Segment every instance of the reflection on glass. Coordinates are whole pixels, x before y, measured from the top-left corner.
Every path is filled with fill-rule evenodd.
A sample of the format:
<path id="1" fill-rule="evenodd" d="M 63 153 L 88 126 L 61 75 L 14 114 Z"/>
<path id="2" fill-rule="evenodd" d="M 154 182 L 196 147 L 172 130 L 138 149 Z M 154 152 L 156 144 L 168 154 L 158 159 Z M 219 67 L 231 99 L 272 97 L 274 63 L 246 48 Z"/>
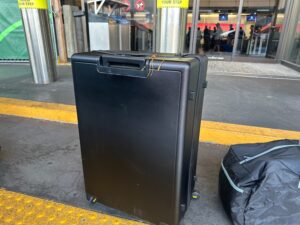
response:
<path id="1" fill-rule="evenodd" d="M 237 42 L 237 52 L 242 55 L 261 56 L 265 56 L 272 51 L 276 53 L 283 20 L 285 0 L 253 0 L 249 1 L 245 0 L 241 16 L 240 31 L 235 40 L 235 33 L 238 16 L 238 9 L 240 1 L 230 0 L 223 1 L 211 0 L 200 1 L 200 9 L 199 22 L 197 26 L 198 30 L 197 41 L 197 48 L 198 52 L 204 52 L 209 55 L 211 54 L 215 55 L 216 52 L 222 52 L 222 55 L 231 55 L 235 41 Z M 187 31 L 187 38 L 189 36 L 189 29 L 192 25 L 192 19 L 193 15 L 189 12 L 188 16 Z M 187 39 L 187 48 L 189 44 L 189 39 Z"/>
<path id="2" fill-rule="evenodd" d="M 293 28 L 294 33 L 290 42 L 291 46 L 289 49 L 290 49 L 288 53 L 288 61 L 289 61 L 296 64 L 300 65 L 300 7 L 298 10 L 298 17 L 296 22 L 295 25 L 294 30 Z"/>
<path id="3" fill-rule="evenodd" d="M 154 0 L 123 0 L 129 3 L 130 7 L 126 8 L 128 9 L 123 14 L 130 23 L 131 27 L 131 51 L 144 51 L 151 52 L 153 49 L 153 40 L 154 18 L 153 20 L 154 14 Z"/>
<path id="4" fill-rule="evenodd" d="M 90 50 L 113 50 L 117 51 L 121 50 L 130 51 L 152 51 L 153 35 L 153 15 L 154 1 L 150 0 L 87 0 L 88 10 L 88 22 L 90 45 Z"/>
<path id="5" fill-rule="evenodd" d="M 229 54 L 230 55 L 232 51 L 236 24 L 237 20 L 237 10 L 238 4 L 233 1 L 227 4 L 226 8 L 222 7 L 222 2 L 216 2 L 200 1 L 200 10 L 199 21 L 197 27 L 197 32 L 196 53 L 202 53 L 204 52 L 208 55 L 213 55 L 217 53 Z M 187 25 L 188 31 L 192 25 L 192 13 L 188 13 Z M 187 34 L 187 40 L 189 40 L 189 31 Z"/>

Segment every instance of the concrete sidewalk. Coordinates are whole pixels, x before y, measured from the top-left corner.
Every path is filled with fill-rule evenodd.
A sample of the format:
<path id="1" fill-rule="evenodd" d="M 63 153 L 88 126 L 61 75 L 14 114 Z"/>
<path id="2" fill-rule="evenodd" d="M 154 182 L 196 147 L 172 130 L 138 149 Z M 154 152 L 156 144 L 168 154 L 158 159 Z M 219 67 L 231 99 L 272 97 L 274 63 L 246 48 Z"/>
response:
<path id="1" fill-rule="evenodd" d="M 280 77 L 285 78 L 300 78 L 300 73 L 281 64 L 273 63 L 259 63 L 241 62 L 215 61 L 209 60 L 208 74 L 212 75 L 236 75 L 243 76 L 266 77 L 272 77 L 276 78 Z"/>

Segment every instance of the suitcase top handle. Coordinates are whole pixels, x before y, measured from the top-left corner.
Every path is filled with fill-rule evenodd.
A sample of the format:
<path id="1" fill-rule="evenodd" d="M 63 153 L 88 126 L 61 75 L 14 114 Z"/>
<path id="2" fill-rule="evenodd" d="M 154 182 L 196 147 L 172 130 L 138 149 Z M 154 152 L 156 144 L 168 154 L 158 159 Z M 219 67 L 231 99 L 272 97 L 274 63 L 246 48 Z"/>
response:
<path id="1" fill-rule="evenodd" d="M 98 72 L 100 73 L 104 73 L 110 75 L 115 75 L 131 77 L 143 78 L 147 78 L 149 73 L 149 61 L 148 57 L 138 57 L 119 55 L 112 55 L 108 54 L 106 55 L 102 55 L 99 60 L 98 68 Z"/>

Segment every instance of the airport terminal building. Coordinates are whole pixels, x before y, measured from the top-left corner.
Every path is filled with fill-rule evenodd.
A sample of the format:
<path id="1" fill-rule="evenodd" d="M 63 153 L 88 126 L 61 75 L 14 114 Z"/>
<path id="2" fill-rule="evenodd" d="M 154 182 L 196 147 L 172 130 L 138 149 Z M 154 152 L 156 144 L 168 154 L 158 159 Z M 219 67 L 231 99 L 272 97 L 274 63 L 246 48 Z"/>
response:
<path id="1" fill-rule="evenodd" d="M 57 0 L 48 0 L 48 7 L 53 45 L 58 57 L 61 53 L 61 41 L 67 53 L 67 58 L 59 61 L 67 61 L 73 53 L 94 50 L 127 50 L 149 52 L 159 51 L 160 46 L 164 44 L 160 37 L 169 35 L 173 32 L 180 33 L 183 37 L 178 37 L 183 43 L 184 51 L 189 51 L 191 45 L 195 47 L 197 52 L 205 52 L 211 59 L 228 60 L 241 59 L 245 61 L 264 61 L 275 60 L 299 70 L 300 60 L 300 2 L 296 0 L 199 0 L 182 1 L 180 16 L 166 15 L 161 8 L 161 1 L 143 0 L 104 1 L 96 0 L 61 0 L 61 15 L 57 13 L 56 4 Z M 0 6 L 0 50 L 0 61 L 18 61 L 29 60 L 21 15 L 17 0 L 1 1 Z M 196 38 L 191 37 L 192 27 L 197 31 Z M 166 25 L 175 18 L 179 21 L 172 21 L 173 27 Z M 237 28 L 239 34 L 235 35 Z"/>

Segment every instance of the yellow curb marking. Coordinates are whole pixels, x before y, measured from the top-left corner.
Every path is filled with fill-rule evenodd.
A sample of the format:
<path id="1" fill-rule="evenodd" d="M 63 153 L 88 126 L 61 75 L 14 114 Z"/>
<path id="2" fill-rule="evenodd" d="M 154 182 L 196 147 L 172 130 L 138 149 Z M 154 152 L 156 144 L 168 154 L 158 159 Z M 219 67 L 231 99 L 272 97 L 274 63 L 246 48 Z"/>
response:
<path id="1" fill-rule="evenodd" d="M 201 136 L 200 140 L 203 142 L 209 142 L 227 145 L 245 143 L 264 142 L 281 139 L 296 139 L 300 140 L 300 132 L 294 131 L 282 130 L 250 126 L 216 122 L 208 121 L 202 121 L 201 130 Z M 65 123 L 77 124 L 77 120 L 76 107 L 72 105 L 68 105 L 53 103 L 39 102 L 24 100 L 5 98 L 0 98 L 0 114 L 5 115 L 10 115 L 29 118 L 40 119 Z"/>
<path id="2" fill-rule="evenodd" d="M 300 132 L 295 131 L 283 130 L 267 128 L 251 126 L 233 124 L 216 122 L 208 121 L 202 121 L 201 130 L 201 136 L 200 140 L 204 142 L 210 142 L 219 144 L 228 145 L 246 143 L 250 143 L 265 142 L 282 139 L 293 139 L 300 140 Z"/>
<path id="3" fill-rule="evenodd" d="M 40 119 L 60 122 L 65 123 L 71 123 L 76 124 L 77 120 L 76 107 L 72 105 L 68 105 L 53 103 L 40 102 L 25 100 L 14 99 L 8 98 L 0 98 L 0 114 L 5 115 L 10 115 L 29 118 Z"/>

